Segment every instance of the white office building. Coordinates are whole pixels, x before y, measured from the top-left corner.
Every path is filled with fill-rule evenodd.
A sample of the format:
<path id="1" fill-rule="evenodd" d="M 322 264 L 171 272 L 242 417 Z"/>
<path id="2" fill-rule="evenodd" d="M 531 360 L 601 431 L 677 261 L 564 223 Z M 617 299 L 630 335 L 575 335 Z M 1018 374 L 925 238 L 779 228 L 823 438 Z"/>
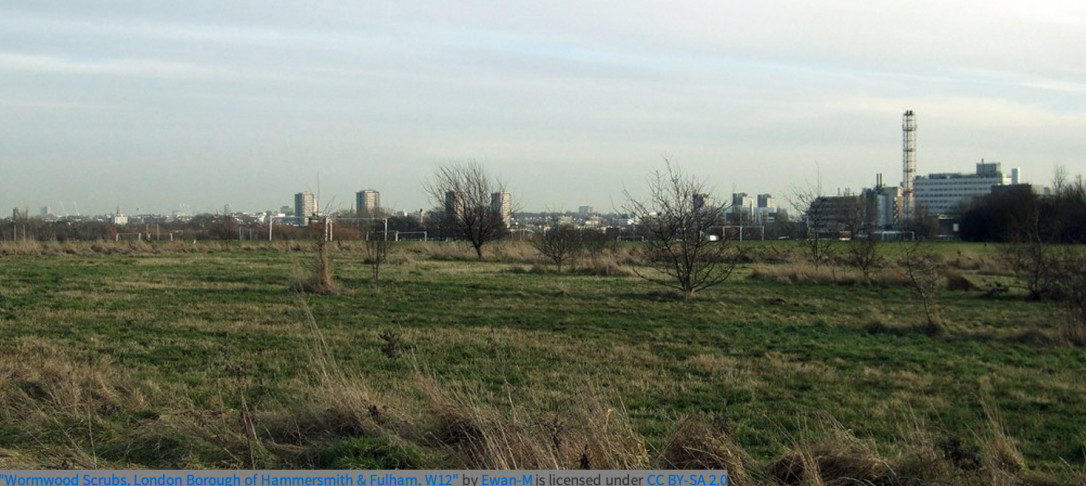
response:
<path id="1" fill-rule="evenodd" d="M 759 194 L 754 198 L 745 193 L 732 193 L 732 204 L 727 208 L 726 213 L 732 222 L 746 224 L 765 224 L 774 222 L 778 211 L 776 199 L 770 194 Z"/>
<path id="2" fill-rule="evenodd" d="M 986 162 L 982 160 L 976 167 L 976 174 L 948 173 L 937 173 L 915 177 L 915 202 L 931 214 L 942 216 L 954 214 L 963 202 L 973 198 L 982 197 L 992 192 L 992 187 L 1016 183 L 1015 178 L 1002 172 L 1000 162 Z M 1018 169 L 1011 170 L 1016 176 L 1020 173 Z"/>

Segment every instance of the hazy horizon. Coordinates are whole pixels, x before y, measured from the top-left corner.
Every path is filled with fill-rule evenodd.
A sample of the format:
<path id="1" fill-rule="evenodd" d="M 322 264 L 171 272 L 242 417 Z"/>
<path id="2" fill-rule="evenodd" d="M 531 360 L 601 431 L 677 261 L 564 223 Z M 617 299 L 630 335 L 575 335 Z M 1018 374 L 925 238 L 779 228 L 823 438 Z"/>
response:
<path id="1" fill-rule="evenodd" d="M 89 3 L 59 0 L 29 3 L 0 0 L 0 178 L 0 214 L 6 217 L 14 206 L 82 214 L 187 211 L 264 210 L 292 204 L 294 192 L 318 190 L 333 210 L 351 208 L 356 190 L 379 189 L 385 208 L 414 210 L 430 207 L 422 187 L 439 164 L 476 160 L 505 181 L 524 210 L 575 210 L 585 204 L 606 212 L 621 205 L 624 187 L 637 194 L 665 153 L 686 171 L 704 178 L 721 198 L 733 192 L 773 193 L 783 204 L 792 188 L 820 178 L 827 193 L 873 185 L 878 172 L 889 185 L 901 181 L 901 113 L 913 109 L 918 119 L 918 174 L 971 171 L 982 158 L 1022 169 L 1024 181 L 1046 185 L 1058 164 L 1079 175 L 1086 146 L 1086 5 L 1070 1 L 847 2 L 843 1 L 691 2 L 525 2 L 319 1 L 257 9 L 251 2 L 198 0 L 184 3 L 123 0 Z"/>

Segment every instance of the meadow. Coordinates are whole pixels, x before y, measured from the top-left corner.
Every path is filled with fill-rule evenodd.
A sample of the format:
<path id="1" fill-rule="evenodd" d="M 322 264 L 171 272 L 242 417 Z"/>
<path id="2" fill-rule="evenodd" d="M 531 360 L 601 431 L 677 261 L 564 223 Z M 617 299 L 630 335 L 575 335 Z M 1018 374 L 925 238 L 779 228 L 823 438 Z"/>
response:
<path id="1" fill-rule="evenodd" d="M 326 294 L 298 291 L 314 257 L 312 243 L 128 243 L 0 244 L 0 468 L 615 468 L 728 467 L 736 484 L 980 484 L 1072 484 L 1086 479 L 1086 350 L 1060 341 L 1063 310 L 1052 302 L 1028 301 L 992 245 L 931 242 L 947 273 L 969 285 L 941 285 L 936 297 L 946 331 L 935 336 L 921 331 L 925 313 L 898 268 L 890 264 L 866 284 L 846 267 L 816 268 L 803 263 L 795 242 L 749 243 L 750 255 L 727 283 L 686 300 L 631 274 L 635 244 L 611 251 L 604 261 L 559 274 L 545 267 L 526 245 L 505 242 L 478 262 L 470 249 L 453 243 L 411 243 L 396 247 L 376 283 L 359 244 L 332 244 L 336 290 Z M 898 244 L 886 243 L 883 250 L 891 261 L 901 252 Z"/>

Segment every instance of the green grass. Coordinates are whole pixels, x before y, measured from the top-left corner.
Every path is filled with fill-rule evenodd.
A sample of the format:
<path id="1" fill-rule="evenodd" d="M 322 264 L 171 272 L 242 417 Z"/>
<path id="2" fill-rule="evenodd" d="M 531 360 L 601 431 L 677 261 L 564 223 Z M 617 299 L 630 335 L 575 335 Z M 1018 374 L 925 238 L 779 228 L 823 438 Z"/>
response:
<path id="1" fill-rule="evenodd" d="M 923 321 L 921 306 L 906 287 L 780 283 L 753 279 L 743 270 L 725 285 L 688 300 L 677 299 L 642 280 L 509 271 L 523 263 L 409 259 L 385 267 L 382 282 L 371 283 L 360 252 L 336 251 L 337 294 L 300 296 L 288 287 L 307 253 L 255 246 L 196 254 L 163 252 L 127 255 L 0 256 L 0 346 L 5 356 L 61 360 L 79 367 L 107 367 L 149 397 L 145 406 L 119 404 L 96 415 L 101 423 L 32 430 L 9 415 L 0 425 L 0 443 L 46 465 L 57 466 L 47 450 L 79 444 L 83 452 L 98 426 L 93 458 L 115 466 L 188 467 L 247 466 L 251 458 L 225 456 L 212 433 L 196 444 L 183 426 L 162 431 L 171 416 L 195 416 L 202 411 L 246 409 L 256 418 L 291 410 L 313 386 L 317 333 L 307 324 L 310 312 L 339 369 L 359 378 L 405 414 L 426 413 L 418 376 L 455 390 L 469 390 L 480 402 L 504 410 L 513 402 L 536 414 L 556 410 L 587 389 L 599 390 L 614 406 L 624 408 L 632 427 L 652 451 L 661 449 L 685 415 L 721 416 L 732 426 L 734 439 L 760 461 L 785 453 L 816 424 L 830 417 L 889 456 L 911 447 L 909 429 L 918 425 L 936 435 L 977 443 L 988 425 L 984 407 L 995 409 L 1032 469 L 1062 477 L 1085 468 L 1086 431 L 1086 351 L 1054 343 L 1060 310 L 1046 303 L 1025 302 L 1016 295 L 986 300 L 977 292 L 942 292 L 938 302 L 950 332 L 933 338 L 911 328 Z M 254 456 L 258 467 L 448 466 L 447 451 L 433 445 L 396 442 L 379 436 L 333 438 L 286 452 L 273 448 Z M 958 244 L 937 247 L 947 260 L 963 253 L 980 258 L 993 257 L 990 247 Z M 381 332 L 388 329 L 401 334 L 401 357 L 393 361 L 383 354 Z M 879 332 L 868 332 L 873 319 L 883 324 Z M 150 442 L 161 454 L 144 454 Z M 789 242 L 762 243 L 788 249 Z"/>

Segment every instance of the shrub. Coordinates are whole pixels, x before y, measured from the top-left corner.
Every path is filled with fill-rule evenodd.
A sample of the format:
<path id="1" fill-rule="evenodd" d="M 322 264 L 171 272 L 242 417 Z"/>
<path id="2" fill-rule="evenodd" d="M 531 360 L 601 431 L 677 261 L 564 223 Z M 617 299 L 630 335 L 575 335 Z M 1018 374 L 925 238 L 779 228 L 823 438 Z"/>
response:
<path id="1" fill-rule="evenodd" d="M 313 253 L 305 264 L 304 272 L 296 273 L 290 278 L 290 287 L 297 291 L 321 294 L 333 294 L 337 291 L 334 279 L 334 266 L 331 254 L 331 244 L 322 238 L 315 241 Z"/>
<path id="2" fill-rule="evenodd" d="M 582 252 L 584 247 L 581 231 L 577 228 L 566 225 L 546 228 L 543 233 L 532 238 L 529 243 L 540 255 L 551 263 L 555 265 L 557 271 L 561 272 L 563 264 L 568 263 L 572 264 Z"/>

